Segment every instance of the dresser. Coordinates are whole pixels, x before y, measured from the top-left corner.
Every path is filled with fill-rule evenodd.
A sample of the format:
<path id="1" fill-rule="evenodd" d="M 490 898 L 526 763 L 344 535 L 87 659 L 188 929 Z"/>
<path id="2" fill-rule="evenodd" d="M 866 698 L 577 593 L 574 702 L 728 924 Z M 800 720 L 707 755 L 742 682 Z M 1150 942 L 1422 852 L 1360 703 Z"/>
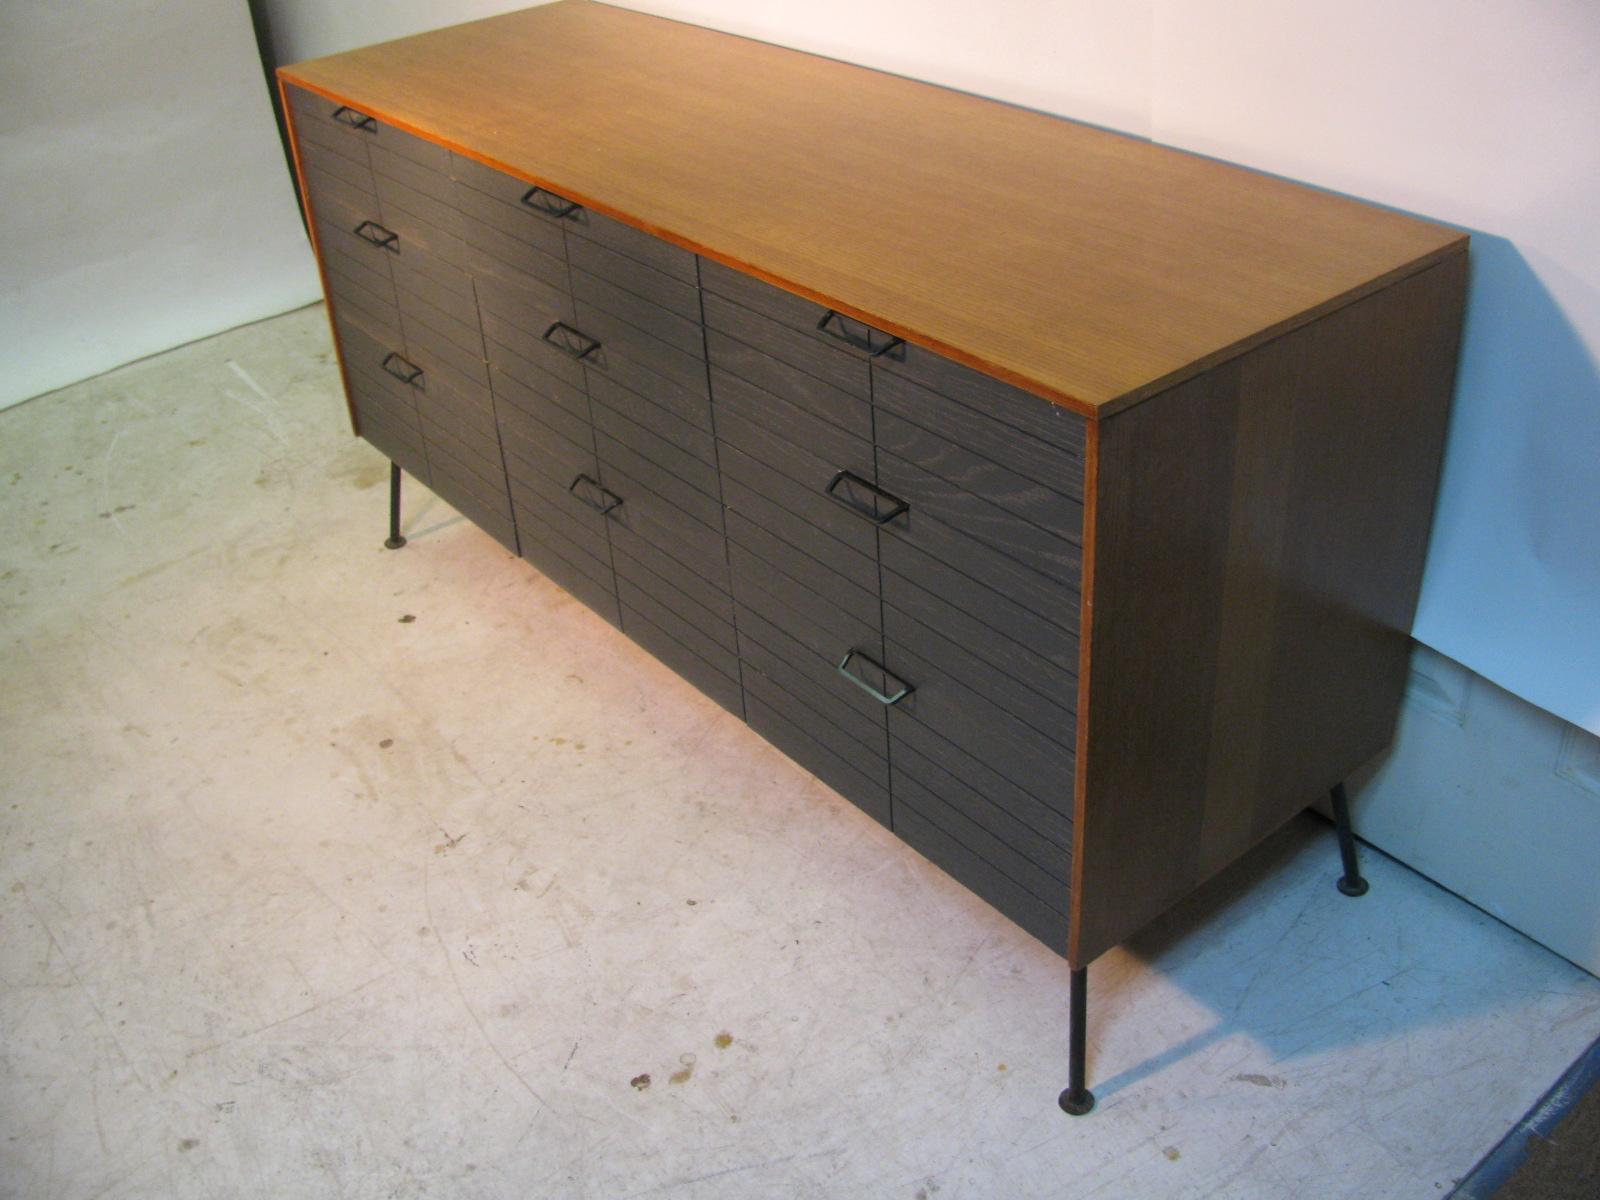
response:
<path id="1" fill-rule="evenodd" d="M 568 1 L 280 69 L 280 82 L 355 431 L 402 469 L 1069 962 L 1080 1111 L 1084 970 L 1384 749 L 1396 718 L 1449 409 L 1466 281 L 1466 237 L 1455 230 L 1206 159 L 954 91 L 603 5 Z"/>

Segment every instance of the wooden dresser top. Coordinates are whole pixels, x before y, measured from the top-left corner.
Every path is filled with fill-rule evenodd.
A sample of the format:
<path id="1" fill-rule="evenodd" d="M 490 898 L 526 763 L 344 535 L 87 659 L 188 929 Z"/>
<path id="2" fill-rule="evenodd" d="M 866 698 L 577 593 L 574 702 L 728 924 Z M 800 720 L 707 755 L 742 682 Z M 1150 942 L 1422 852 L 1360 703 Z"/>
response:
<path id="1" fill-rule="evenodd" d="M 282 68 L 281 78 L 344 103 L 1090 415 L 1108 414 L 1464 248 L 1467 236 L 1452 229 L 1140 140 L 924 83 L 584 0 L 565 1 Z"/>

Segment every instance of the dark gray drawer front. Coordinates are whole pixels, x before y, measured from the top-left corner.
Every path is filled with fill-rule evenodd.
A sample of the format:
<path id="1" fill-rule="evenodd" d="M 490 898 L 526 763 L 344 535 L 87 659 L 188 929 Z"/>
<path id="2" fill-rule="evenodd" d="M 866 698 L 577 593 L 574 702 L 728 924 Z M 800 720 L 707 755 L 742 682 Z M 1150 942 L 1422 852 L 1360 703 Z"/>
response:
<path id="1" fill-rule="evenodd" d="M 747 549 L 739 540 L 729 545 L 734 596 L 806 648 L 829 673 L 850 649 L 863 650 L 882 661 L 882 637 L 877 608 L 862 602 L 867 594 L 850 591 L 847 583 L 824 590 L 814 589 L 788 573 L 795 565 L 788 557 L 775 560 Z M 826 674 L 818 676 L 828 689 L 856 702 L 845 680 Z M 752 530 L 740 528 L 737 532 L 743 541 L 757 541 Z"/>
<path id="2" fill-rule="evenodd" d="M 743 695 L 736 676 L 730 677 L 697 654 L 676 637 L 661 621 L 672 624 L 671 617 L 666 617 L 657 609 L 648 611 L 625 604 L 622 608 L 622 629 L 629 637 L 680 676 L 713 700 L 738 716 L 744 717 Z"/>
<path id="3" fill-rule="evenodd" d="M 1044 903 L 925 817 L 909 804 L 896 813 L 895 832 L 902 839 L 946 873 L 1059 954 L 1067 953 L 1068 918 L 1065 913 Z"/>
<path id="4" fill-rule="evenodd" d="M 685 419 L 680 413 L 617 383 L 612 377 L 598 372 L 587 372 L 587 380 L 590 394 L 597 408 L 604 407 L 624 417 L 710 467 L 714 478 L 717 459 L 715 440 L 709 429 L 710 413 L 707 405 L 694 415 L 705 421 Z M 716 492 L 715 484 L 704 490 Z"/>
<path id="5" fill-rule="evenodd" d="M 652 303 L 694 324 L 697 330 L 700 322 L 700 292 L 692 278 L 686 279 L 666 273 L 639 260 L 584 237 L 574 237 L 567 240 L 568 259 L 574 271 L 603 279 L 613 286 Z"/>
<path id="6" fill-rule="evenodd" d="M 579 476 L 585 475 L 598 480 L 599 471 L 592 446 L 577 442 L 564 435 L 553 426 L 502 402 L 498 409 L 500 436 L 506 460 L 507 470 L 513 484 L 533 473 L 539 475 L 564 493 Z M 595 511 L 568 497 L 562 501 L 563 506 L 587 513 Z"/>
<path id="7" fill-rule="evenodd" d="M 419 451 L 424 446 L 420 420 L 412 397 L 404 385 L 397 385 L 380 372 L 376 373 L 352 364 L 347 369 L 353 399 L 362 413 L 381 419 L 403 431 L 408 439 L 414 441 Z"/>
<path id="8" fill-rule="evenodd" d="M 886 719 L 883 707 L 839 674 L 837 667 L 845 652 L 832 649 L 825 655 L 787 633 L 781 624 L 789 619 L 768 601 L 759 610 L 739 600 L 736 605 L 741 654 L 748 666 L 784 688 L 787 692 L 878 757 L 887 759 Z M 778 617 L 777 621 L 767 619 L 769 613 Z"/>
<path id="9" fill-rule="evenodd" d="M 739 677 L 736 640 L 732 623 L 718 620 L 710 611 L 613 545 L 613 557 L 619 598 L 625 611 L 635 609 L 721 673 L 736 681 Z"/>
<path id="10" fill-rule="evenodd" d="M 492 377 L 496 412 L 502 434 L 508 437 L 515 433 L 540 445 L 551 437 L 560 437 L 591 456 L 593 452 L 593 434 L 585 398 L 580 395 L 562 394 L 562 385 L 551 379 L 547 388 L 536 391 L 496 370 Z"/>
<path id="11" fill-rule="evenodd" d="M 633 293 L 600 276 L 592 274 L 573 265 L 571 272 L 571 286 L 581 322 L 587 307 L 602 312 L 703 363 L 705 351 L 697 304 L 692 317 L 686 317 L 653 301 Z M 641 361 L 654 365 L 651 360 L 640 355 Z"/>
<path id="12" fill-rule="evenodd" d="M 514 508 L 536 515 L 540 528 L 547 529 L 583 552 L 583 557 L 567 552 L 568 559 L 587 568 L 612 591 L 615 587 L 605 519 L 573 495 L 567 486 L 535 470 L 525 470 L 511 476 L 510 487 Z"/>
<path id="13" fill-rule="evenodd" d="M 728 590 L 725 542 L 720 521 L 714 527 L 690 515 L 662 495 L 650 482 L 663 483 L 663 473 L 615 442 L 604 440 L 597 443 L 602 466 L 602 483 L 624 501 L 609 515 L 609 520 L 628 529 L 684 565 L 703 573 L 706 579 L 721 590 Z"/>
<path id="14" fill-rule="evenodd" d="M 609 531 L 614 557 L 619 561 L 624 557 L 648 571 L 704 610 L 707 620 L 725 628 L 730 639 L 733 631 L 734 611 L 732 598 L 725 590 L 619 523 L 610 523 Z M 737 651 L 737 643 L 730 641 L 727 648 Z M 721 640 L 724 635 L 720 628 L 715 636 Z"/>
<path id="15" fill-rule="evenodd" d="M 374 173 L 383 225 L 401 234 L 401 251 L 416 246 L 437 258 L 462 266 L 467 260 L 466 245 L 462 237 L 464 222 L 458 210 L 408 186 Z"/>
<path id="16" fill-rule="evenodd" d="M 542 514 L 518 505 L 515 512 L 521 555 L 558 586 L 614 625 L 620 627 L 621 619 L 609 563 L 598 563 L 580 547 L 563 537 L 549 526 Z"/>
<path id="17" fill-rule="evenodd" d="M 696 257 L 693 253 L 643 231 L 585 208 L 581 208 L 563 220 L 562 226 L 569 236 L 569 241 L 578 238 L 593 241 L 612 251 L 632 258 L 660 272 L 688 283 L 697 283 L 698 277 Z"/>
<path id="18" fill-rule="evenodd" d="M 723 526 L 721 505 L 716 497 L 708 495 L 642 453 L 631 442 L 641 440 L 645 434 L 634 425 L 628 442 L 614 436 L 611 430 L 625 422 L 607 413 L 603 406 L 594 406 L 596 421 L 596 448 L 604 472 L 615 470 L 626 474 L 659 501 L 668 505 L 685 519 L 713 533 L 720 547 Z M 663 550 L 671 552 L 672 546 L 663 545 Z"/>
<path id="19" fill-rule="evenodd" d="M 834 348 L 827 343 L 732 302 L 708 290 L 702 293 L 706 327 L 740 344 L 732 347 L 722 342 L 712 343 L 712 362 L 761 385 L 764 381 L 747 372 L 750 351 L 779 361 L 825 383 L 829 388 L 864 400 L 870 400 L 870 373 L 866 361 Z"/>
<path id="20" fill-rule="evenodd" d="M 842 729 L 790 690 L 789 680 L 763 671 L 755 666 L 759 653 L 759 646 L 754 654 L 746 654 L 743 684 L 747 694 L 806 732 L 816 742 L 880 787 L 887 789 L 889 785 L 889 770 L 885 746 L 876 749 L 867 747 L 850 732 Z M 781 673 L 789 676 L 780 660 L 772 659 L 771 664 Z"/>
<path id="21" fill-rule="evenodd" d="M 433 144 L 391 130 L 391 136 L 407 138 L 412 153 L 402 154 L 389 147 L 375 144 L 369 151 L 369 159 L 380 198 L 384 195 L 385 180 L 426 196 L 443 208 L 458 211 L 457 188 L 448 171 L 448 151 Z"/>
<path id="22" fill-rule="evenodd" d="M 369 162 L 365 156 L 354 157 L 315 141 L 302 138 L 298 144 L 299 158 L 307 188 L 315 193 L 312 178 L 335 179 L 344 186 L 366 197 L 366 205 L 376 210 L 376 193 Z"/>
<path id="23" fill-rule="evenodd" d="M 1084 428 L 1082 419 L 1037 397 L 1025 397 L 1028 409 L 1047 409 L 1033 412 L 1026 425 L 1046 428 L 1054 440 L 1041 437 L 1031 429 L 1011 424 L 980 408 L 988 392 L 974 388 L 965 395 L 966 403 L 920 385 L 890 369 L 892 362 L 873 373 L 873 398 L 880 415 L 887 414 L 941 436 L 945 440 L 1067 498 L 1081 502 L 1083 495 Z M 1002 478 L 994 481 L 1001 496 L 1015 492 L 1019 486 Z M 901 445 L 890 444 L 903 457 L 919 462 L 919 455 L 906 448 L 902 434 Z M 1019 401 L 1000 406 L 1000 411 L 1016 417 Z M 916 351 L 920 362 L 932 357 L 924 351 Z M 1050 520 L 1039 520 L 1047 527 L 1055 527 Z M 1070 522 L 1059 531 L 1070 534 Z M 1023 515 L 1037 510 L 1031 503 Z M 925 462 L 929 469 L 944 473 Z"/>
<path id="24" fill-rule="evenodd" d="M 489 504 L 509 503 L 506 480 L 497 437 L 491 435 L 486 438 L 471 427 L 454 420 L 451 414 L 440 412 L 437 406 L 425 405 L 418 409 L 422 431 L 431 461 L 441 452 L 448 454 L 452 461 L 471 473 L 483 485 L 482 499 Z"/>
<path id="25" fill-rule="evenodd" d="M 708 327 L 706 333 L 708 352 L 714 381 L 726 377 L 739 379 L 768 394 L 781 398 L 796 408 L 824 420 L 871 445 L 873 422 L 871 404 L 866 394 L 842 389 L 777 359 L 753 346 Z"/>
<path id="26" fill-rule="evenodd" d="M 705 290 L 754 312 L 829 350 L 863 361 L 869 360 L 898 347 L 900 341 L 873 327 L 739 271 L 705 260 L 702 265 L 702 285 Z"/>
<path id="27" fill-rule="evenodd" d="M 806 410 L 714 367 L 710 375 L 716 404 L 718 438 L 807 488 L 823 486 L 840 470 L 849 470 L 869 480 L 876 478 L 872 442 L 818 418 Z"/>
<path id="28" fill-rule="evenodd" d="M 598 437 L 622 444 L 674 479 L 671 495 L 677 503 L 705 523 L 715 526 L 722 524 L 718 474 L 715 466 L 685 451 L 669 440 L 613 409 L 609 404 L 596 401 L 591 404 L 591 412 Z"/>
<path id="29" fill-rule="evenodd" d="M 514 286 L 554 289 L 554 295 L 561 297 L 555 304 L 570 315 L 569 281 L 566 263 L 558 244 L 553 253 L 549 248 L 521 240 L 476 218 L 473 214 L 463 214 L 461 225 L 464 259 L 463 264 L 477 280 L 502 280 Z"/>
<path id="30" fill-rule="evenodd" d="M 401 426 L 391 423 L 380 414 L 371 413 L 358 399 L 356 407 L 361 436 L 375 448 L 413 477 L 426 484 L 431 480 L 424 451 L 414 437 Z"/>
<path id="31" fill-rule="evenodd" d="M 444 501 L 514 554 L 518 553 L 515 525 L 508 505 L 503 509 L 483 502 L 477 492 L 463 482 L 464 477 L 453 471 L 447 471 L 430 457 L 431 472 L 429 486 Z"/>
<path id="32" fill-rule="evenodd" d="M 353 161 L 312 146 L 315 157 L 311 162 L 302 162 L 302 176 L 314 210 L 319 214 L 330 213 L 341 210 L 348 213 L 377 215 L 379 211 L 371 173 Z M 331 170 L 323 168 L 318 162 L 330 162 L 337 165 Z"/>
<path id="33" fill-rule="evenodd" d="M 1046 802 L 1056 793 L 1070 799 L 1074 783 L 1074 755 L 1072 749 L 1047 738 L 971 688 L 964 686 L 935 664 L 915 654 L 903 644 L 885 638 L 886 666 L 916 690 L 893 709 L 895 717 L 914 721 L 974 757 L 996 764 L 996 770 L 1023 790 Z M 1072 730 L 1062 730 L 1069 741 Z"/>
<path id="34" fill-rule="evenodd" d="M 537 389 L 539 385 L 537 376 L 528 371 L 529 367 L 536 368 L 540 375 L 553 377 L 559 382 L 585 395 L 583 368 L 574 358 L 543 338 L 544 329 L 508 320 L 486 307 L 482 311 L 482 324 L 487 354 L 491 365 Z"/>
<path id="35" fill-rule="evenodd" d="M 579 299 L 575 304 L 575 325 L 582 334 L 599 342 L 601 347 L 584 359 L 589 369 L 611 374 L 627 386 L 627 368 L 616 362 L 619 358 L 637 364 L 683 391 L 708 401 L 709 392 L 703 360 L 666 343 L 646 332 Z"/>
<path id="36" fill-rule="evenodd" d="M 1075 453 L 1081 462 L 1085 437 L 1085 419 L 1061 406 L 980 373 L 921 347 L 907 345 L 893 354 L 882 356 L 874 361 L 874 369 L 907 379 L 957 401 L 992 419 L 1014 427 L 1051 446 Z M 1041 482 L 1053 483 L 1048 477 Z"/>
<path id="37" fill-rule="evenodd" d="M 747 723 L 773 745 L 886 827 L 891 824 L 888 789 L 862 773 L 815 738 L 807 729 L 753 695 L 746 695 Z"/>
<path id="38" fill-rule="evenodd" d="M 385 343 L 400 346 L 404 344 L 403 329 L 392 286 L 386 281 L 369 273 L 361 277 L 361 283 L 355 282 L 358 272 L 353 268 L 346 269 L 346 265 L 325 259 L 328 299 L 341 321 L 360 326 Z M 378 286 L 370 290 L 363 284 L 373 282 Z"/>

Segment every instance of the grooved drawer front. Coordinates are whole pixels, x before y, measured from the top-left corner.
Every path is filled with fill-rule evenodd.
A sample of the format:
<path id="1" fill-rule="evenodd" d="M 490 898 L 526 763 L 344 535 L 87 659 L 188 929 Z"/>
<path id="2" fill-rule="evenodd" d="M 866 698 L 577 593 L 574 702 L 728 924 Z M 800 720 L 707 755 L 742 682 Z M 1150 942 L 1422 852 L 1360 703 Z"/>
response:
<path id="1" fill-rule="evenodd" d="M 760 384 L 762 379 L 751 377 L 760 368 L 740 365 L 755 352 L 823 382 L 830 388 L 865 401 L 870 399 L 870 374 L 867 362 L 824 341 L 726 299 L 707 288 L 702 297 L 707 327 L 739 345 L 731 347 L 720 341 L 712 343 L 713 361 Z"/>
<path id="2" fill-rule="evenodd" d="M 626 292 L 649 301 L 695 324 L 697 338 L 700 321 L 700 294 L 692 273 L 687 278 L 662 271 L 634 257 L 615 251 L 600 243 L 581 236 L 568 239 L 567 248 L 575 282 L 580 272 L 603 280 Z"/>
<path id="3" fill-rule="evenodd" d="M 751 726 L 776 747 L 886 827 L 891 824 L 889 790 L 876 780 L 865 775 L 823 743 L 807 728 L 752 694 L 746 694 L 746 718 Z"/>
<path id="4" fill-rule="evenodd" d="M 623 223 L 581 207 L 561 222 L 569 237 L 589 240 L 615 252 L 632 258 L 662 273 L 689 283 L 696 283 L 698 279 L 696 256 L 690 252 Z"/>
<path id="5" fill-rule="evenodd" d="M 870 444 L 873 434 L 872 407 L 865 394 L 842 388 L 781 361 L 748 344 L 708 326 L 706 336 L 714 386 L 725 375 L 752 385 L 763 393 L 780 398 L 796 408 L 830 423 Z M 709 305 L 715 298 L 706 295 Z"/>

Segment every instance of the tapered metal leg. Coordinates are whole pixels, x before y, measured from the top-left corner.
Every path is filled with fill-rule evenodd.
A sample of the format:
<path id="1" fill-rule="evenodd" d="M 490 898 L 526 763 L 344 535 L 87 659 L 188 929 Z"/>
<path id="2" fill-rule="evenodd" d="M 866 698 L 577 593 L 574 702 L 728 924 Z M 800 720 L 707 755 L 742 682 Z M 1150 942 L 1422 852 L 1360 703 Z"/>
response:
<path id="1" fill-rule="evenodd" d="M 1356 849 L 1350 821 L 1347 795 L 1342 781 L 1331 788 L 1330 797 L 1344 875 L 1337 882 L 1338 890 L 1347 897 L 1358 897 L 1367 893 L 1369 885 L 1360 873 L 1356 855 Z"/>
<path id="2" fill-rule="evenodd" d="M 1069 1087 L 1060 1094 L 1059 1104 L 1063 1111 L 1074 1116 L 1087 1114 L 1093 1109 L 1095 1102 L 1094 1095 L 1085 1087 L 1086 1065 L 1086 1012 L 1087 968 L 1077 968 L 1070 973 Z"/>
<path id="3" fill-rule="evenodd" d="M 406 538 L 400 533 L 401 507 L 401 490 L 402 470 L 398 464 L 391 463 L 390 492 L 390 530 L 388 539 L 384 543 L 385 547 L 392 550 L 402 548 L 406 543 Z"/>

